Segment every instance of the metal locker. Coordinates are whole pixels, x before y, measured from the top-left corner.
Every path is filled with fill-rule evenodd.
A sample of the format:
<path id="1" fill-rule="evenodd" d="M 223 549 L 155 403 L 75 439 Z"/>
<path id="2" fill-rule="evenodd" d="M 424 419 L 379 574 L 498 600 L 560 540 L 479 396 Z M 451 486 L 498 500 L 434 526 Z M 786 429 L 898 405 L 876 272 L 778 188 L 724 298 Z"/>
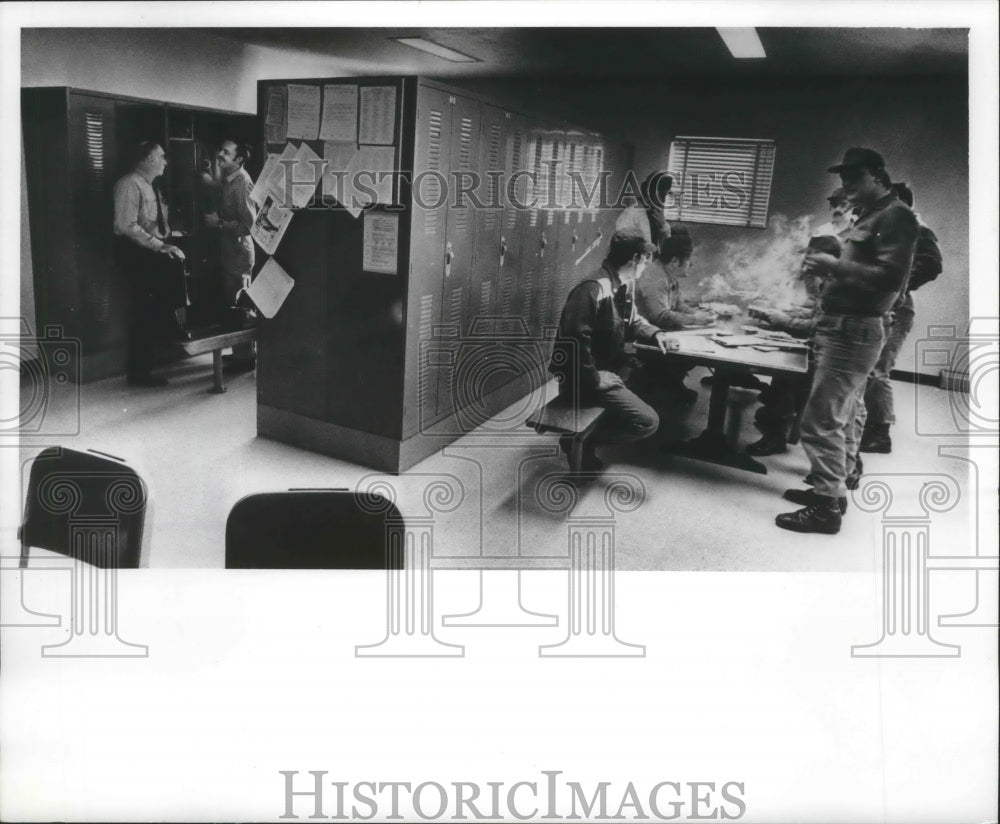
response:
<path id="1" fill-rule="evenodd" d="M 500 108 L 482 103 L 482 118 L 479 160 L 476 170 L 479 176 L 476 195 L 482 207 L 474 209 L 474 237 L 471 276 L 467 307 L 464 312 L 463 334 L 471 334 L 474 328 L 483 328 L 475 321 L 496 316 L 498 312 L 498 283 L 501 260 L 501 239 L 503 235 L 503 204 L 505 173 L 504 137 L 507 114 Z"/>
<path id="2" fill-rule="evenodd" d="M 471 286 L 476 210 L 468 190 L 475 174 L 479 172 L 481 102 L 458 96 L 449 96 L 452 107 L 452 119 L 448 205 L 447 212 L 444 273 L 441 285 L 441 325 L 437 337 L 441 358 L 448 365 L 439 370 L 435 420 L 454 410 L 457 397 L 460 406 L 475 399 L 465 397 L 471 387 L 455 384 L 459 370 L 457 361 L 459 345 L 468 327 L 465 316 Z"/>
<path id="3" fill-rule="evenodd" d="M 523 250 L 525 234 L 529 218 L 529 210 L 523 206 L 527 203 L 528 182 L 525 175 L 528 170 L 528 131 L 526 119 L 522 115 L 512 114 L 504 122 L 504 204 L 500 242 L 500 256 L 497 312 L 503 318 L 524 317 L 517 314 L 524 262 Z"/>
<path id="4" fill-rule="evenodd" d="M 441 326 L 441 290 L 444 277 L 448 210 L 446 205 L 449 191 L 447 181 L 450 165 L 452 118 L 451 96 L 442 91 L 421 85 L 418 89 L 414 149 L 414 185 L 411 220 L 410 263 L 407 318 L 407 347 L 404 372 L 403 425 L 404 433 L 411 434 L 419 427 L 430 422 L 436 413 L 438 380 L 443 358 L 434 336 L 435 328 Z"/>

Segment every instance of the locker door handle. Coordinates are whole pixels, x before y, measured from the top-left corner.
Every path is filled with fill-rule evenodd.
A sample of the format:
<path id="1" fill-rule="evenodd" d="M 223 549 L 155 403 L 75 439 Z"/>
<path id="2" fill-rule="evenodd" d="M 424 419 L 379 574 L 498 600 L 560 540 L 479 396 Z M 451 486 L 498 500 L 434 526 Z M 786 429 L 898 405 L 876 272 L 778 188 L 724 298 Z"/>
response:
<path id="1" fill-rule="evenodd" d="M 507 245 L 505 237 L 502 236 L 500 246 L 500 265 L 503 266 L 505 256 L 507 252 Z"/>
<path id="2" fill-rule="evenodd" d="M 454 256 L 452 243 L 448 242 L 446 245 L 445 258 L 445 277 L 451 276 L 450 275 L 451 264 Z"/>
<path id="3" fill-rule="evenodd" d="M 547 245 L 547 238 L 544 232 L 541 234 L 540 247 L 540 256 L 544 256 L 544 251 Z"/>
<path id="4" fill-rule="evenodd" d="M 579 238 L 575 231 L 571 234 L 571 249 L 575 251 L 575 247 L 577 242 Z"/>

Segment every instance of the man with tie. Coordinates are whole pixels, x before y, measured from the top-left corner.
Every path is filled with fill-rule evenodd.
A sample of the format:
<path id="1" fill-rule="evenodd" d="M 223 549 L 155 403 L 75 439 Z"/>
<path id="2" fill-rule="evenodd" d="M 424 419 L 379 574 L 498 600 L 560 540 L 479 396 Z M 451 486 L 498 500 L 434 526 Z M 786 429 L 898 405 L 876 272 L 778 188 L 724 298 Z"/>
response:
<path id="1" fill-rule="evenodd" d="M 178 267 L 185 257 L 182 250 L 167 241 L 170 236 L 167 207 L 154 183 L 163 173 L 167 164 L 165 152 L 158 143 L 146 141 L 138 144 L 133 170 L 118 180 L 114 188 L 114 226 L 116 260 L 128 281 L 130 293 L 130 324 L 127 381 L 130 385 L 161 386 L 168 384 L 166 379 L 150 374 L 154 342 L 182 333 L 173 311 L 184 305 L 183 273 Z"/>
<path id="2" fill-rule="evenodd" d="M 659 427 L 657 412 L 629 389 L 619 374 L 628 363 L 625 342 L 637 340 L 657 345 L 665 352 L 678 346 L 672 338 L 639 315 L 634 304 L 633 284 L 646 268 L 656 248 L 639 233 L 618 231 L 611 238 L 608 254 L 600 269 L 590 274 L 571 291 L 562 312 L 549 370 L 558 379 L 560 395 L 576 406 L 601 406 L 606 410 L 596 430 L 584 446 L 582 469 L 588 472 L 600 471 L 603 467 L 595 448 L 601 444 L 627 443 L 652 436 Z M 571 438 L 563 437 L 559 444 L 569 458 Z"/>

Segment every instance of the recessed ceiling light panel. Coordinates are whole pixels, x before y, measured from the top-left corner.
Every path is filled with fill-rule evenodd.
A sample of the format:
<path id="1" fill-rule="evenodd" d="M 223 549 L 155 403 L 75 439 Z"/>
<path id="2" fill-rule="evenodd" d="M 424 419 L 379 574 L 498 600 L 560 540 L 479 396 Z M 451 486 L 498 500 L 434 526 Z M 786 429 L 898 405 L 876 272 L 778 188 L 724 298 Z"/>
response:
<path id="1" fill-rule="evenodd" d="M 763 46 L 755 29 L 751 28 L 716 28 L 734 58 L 745 59 L 757 59 L 766 57 Z"/>
<path id="2" fill-rule="evenodd" d="M 462 63 L 481 62 L 476 58 L 470 56 L 440 45 L 422 37 L 400 37 L 391 39 L 403 44 L 452 62 Z"/>

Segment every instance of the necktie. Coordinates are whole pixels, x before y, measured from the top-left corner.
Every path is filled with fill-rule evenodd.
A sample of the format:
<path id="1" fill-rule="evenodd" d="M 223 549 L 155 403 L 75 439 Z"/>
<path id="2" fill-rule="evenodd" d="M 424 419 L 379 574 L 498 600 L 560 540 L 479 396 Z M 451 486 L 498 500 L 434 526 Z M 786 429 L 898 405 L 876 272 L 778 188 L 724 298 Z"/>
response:
<path id="1" fill-rule="evenodd" d="M 165 217 L 163 211 L 163 205 L 160 192 L 158 186 L 152 186 L 156 202 L 157 216 L 157 227 L 161 237 L 166 237 L 167 233 Z"/>

